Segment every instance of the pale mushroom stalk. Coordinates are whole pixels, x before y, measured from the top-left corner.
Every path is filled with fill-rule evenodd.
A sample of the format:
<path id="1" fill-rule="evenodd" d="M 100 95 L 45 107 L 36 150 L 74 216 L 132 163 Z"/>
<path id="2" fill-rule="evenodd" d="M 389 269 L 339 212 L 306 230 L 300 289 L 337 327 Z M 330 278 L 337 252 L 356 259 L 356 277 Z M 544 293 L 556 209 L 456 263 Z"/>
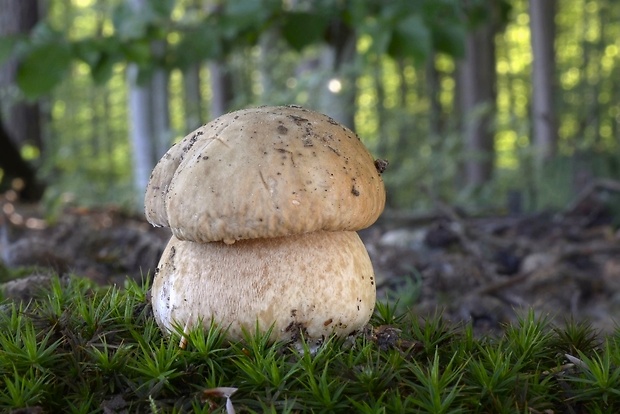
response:
<path id="1" fill-rule="evenodd" d="M 307 337 L 317 339 L 334 333 L 346 335 L 366 324 L 373 312 L 375 301 L 375 285 L 373 267 L 363 244 L 356 232 L 313 232 L 307 234 L 267 239 L 242 240 L 230 245 L 221 242 L 199 243 L 172 239 L 164 252 L 153 286 L 152 303 L 155 316 L 166 331 L 173 330 L 173 321 L 183 321 L 194 327 L 200 316 L 213 316 L 220 325 L 228 329 L 230 339 L 242 339 L 244 330 L 252 333 L 257 322 L 261 331 L 267 331 L 273 323 L 273 337 L 281 340 L 298 339 L 300 333 Z"/>

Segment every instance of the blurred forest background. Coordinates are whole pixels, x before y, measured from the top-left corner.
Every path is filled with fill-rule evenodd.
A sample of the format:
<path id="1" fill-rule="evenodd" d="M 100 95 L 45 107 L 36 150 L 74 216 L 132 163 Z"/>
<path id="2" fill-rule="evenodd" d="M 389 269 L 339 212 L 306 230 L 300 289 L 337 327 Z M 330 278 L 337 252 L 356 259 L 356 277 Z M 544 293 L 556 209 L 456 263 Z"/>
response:
<path id="1" fill-rule="evenodd" d="M 420 211 L 440 202 L 478 210 L 517 213 L 566 206 L 581 190 L 599 179 L 620 179 L 620 2 L 613 0 L 51 0 L 0 0 L 0 158 L 3 189 L 14 187 L 25 200 L 42 200 L 51 212 L 67 203 L 86 206 L 112 204 L 139 210 L 145 186 L 153 166 L 170 145 L 194 129 L 227 111 L 255 105 L 298 104 L 324 112 L 355 130 L 376 157 L 389 159 L 391 165 L 384 175 L 388 190 L 388 208 Z"/>

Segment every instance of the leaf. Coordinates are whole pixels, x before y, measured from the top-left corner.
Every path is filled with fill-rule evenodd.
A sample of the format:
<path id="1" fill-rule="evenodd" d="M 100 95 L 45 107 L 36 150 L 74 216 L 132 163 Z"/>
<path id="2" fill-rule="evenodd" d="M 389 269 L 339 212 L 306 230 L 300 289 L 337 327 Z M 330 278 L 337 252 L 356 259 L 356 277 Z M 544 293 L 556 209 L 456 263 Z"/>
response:
<path id="1" fill-rule="evenodd" d="M 128 62 L 138 63 L 140 65 L 147 65 L 152 62 L 151 46 L 149 41 L 145 40 L 135 40 L 135 41 L 123 43 L 120 48 L 122 54 Z"/>
<path id="2" fill-rule="evenodd" d="M 436 50 L 458 58 L 463 57 L 465 53 L 465 47 L 466 29 L 464 25 L 444 25 L 432 27 L 433 46 Z"/>
<path id="3" fill-rule="evenodd" d="M 412 57 L 417 60 L 425 60 L 432 51 L 432 42 L 431 33 L 422 18 L 418 15 L 409 15 L 399 21 L 394 29 L 390 43 L 388 47 L 388 53 L 393 56 L 398 57 Z"/>
<path id="4" fill-rule="evenodd" d="M 111 55 L 107 53 L 103 53 L 95 64 L 91 66 L 91 75 L 93 80 L 96 84 L 100 85 L 108 81 L 112 75 L 114 64 L 118 61 Z"/>
<path id="5" fill-rule="evenodd" d="M 95 65 L 101 56 L 101 48 L 95 39 L 90 38 L 78 41 L 73 44 L 73 50 L 77 58 L 85 62 L 90 66 Z"/>
<path id="6" fill-rule="evenodd" d="M 328 19 L 321 15 L 305 12 L 292 12 L 286 14 L 286 19 L 282 27 L 282 33 L 289 45 L 298 51 L 314 43 L 321 41 L 328 23 Z"/>
<path id="7" fill-rule="evenodd" d="M 170 53 L 173 67 L 186 68 L 194 64 L 205 60 L 216 59 L 221 55 L 222 51 L 219 29 L 214 25 L 210 25 L 204 24 L 199 27 L 184 33 L 179 43 L 171 47 Z"/>
<path id="8" fill-rule="evenodd" d="M 20 63 L 17 73 L 17 83 L 25 95 L 30 98 L 35 98 L 50 92 L 64 77 L 72 61 L 72 54 L 69 45 L 63 42 L 54 42 L 47 44 L 41 44 L 33 47 Z"/>
<path id="9" fill-rule="evenodd" d="M 114 9 L 112 19 L 115 31 L 117 36 L 122 39 L 137 39 L 146 36 L 149 20 L 148 12 L 140 13 L 136 12 L 128 3 L 122 2 Z"/>
<path id="10" fill-rule="evenodd" d="M 281 3 L 275 0 L 256 0 L 252 1 L 242 0 L 229 0 L 223 3 L 225 5 L 219 18 L 219 31 L 224 39 L 233 41 L 233 43 L 244 42 L 247 44 L 253 44 L 265 26 L 275 13 L 281 13 Z"/>

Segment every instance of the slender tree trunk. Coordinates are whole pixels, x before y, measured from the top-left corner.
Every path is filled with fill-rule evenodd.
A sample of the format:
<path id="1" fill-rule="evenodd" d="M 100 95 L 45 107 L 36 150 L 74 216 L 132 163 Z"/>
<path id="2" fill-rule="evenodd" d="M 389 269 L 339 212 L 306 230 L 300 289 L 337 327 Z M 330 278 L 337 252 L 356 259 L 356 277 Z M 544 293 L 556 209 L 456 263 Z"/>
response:
<path id="1" fill-rule="evenodd" d="M 196 64 L 186 69 L 183 74 L 185 122 L 185 131 L 188 133 L 192 131 L 202 124 L 202 101 L 201 88 L 200 65 Z"/>
<path id="2" fill-rule="evenodd" d="M 536 148 L 537 162 L 541 164 L 555 155 L 557 147 L 557 125 L 554 105 L 555 53 L 554 49 L 555 33 L 555 22 L 556 0 L 530 0 L 530 16 L 531 44 L 533 55 L 532 80 L 532 111 L 534 144 Z"/>
<path id="3" fill-rule="evenodd" d="M 159 159 L 169 149 L 171 136 L 169 109 L 168 74 L 164 69 L 156 68 L 151 78 L 143 80 L 139 79 L 140 68 L 134 64 L 129 64 L 127 71 L 129 89 L 129 111 L 134 160 L 134 184 L 139 195 L 137 204 L 140 208 L 143 204 L 143 196 L 152 170 Z M 153 55 L 156 59 L 162 56 L 165 52 L 166 45 L 164 41 L 156 41 L 151 44 Z M 128 0 L 136 13 L 140 13 L 146 5 L 146 0 Z"/>
<path id="4" fill-rule="evenodd" d="M 494 43 L 495 31 L 492 23 L 486 23 L 469 34 L 466 40 L 466 46 L 465 57 L 459 67 L 458 80 L 460 103 L 463 127 L 465 159 L 464 164 L 464 184 L 470 186 L 479 186 L 489 181 L 492 177 L 494 161 L 494 135 L 491 129 L 491 122 L 495 112 L 496 98 L 495 47 Z"/>
<path id="5" fill-rule="evenodd" d="M 136 190 L 140 196 L 138 199 L 138 206 L 142 205 L 142 198 L 155 163 L 154 147 L 152 141 L 153 133 L 150 114 L 151 116 L 150 106 L 151 96 L 148 84 L 139 84 L 138 79 L 139 68 L 134 63 L 127 68 L 128 82 L 130 86 L 129 95 L 129 113 L 131 129 L 131 139 L 133 150 L 134 170 L 134 183 Z"/>
<path id="6" fill-rule="evenodd" d="M 43 146 L 40 107 L 37 103 L 28 103 L 21 100 L 15 81 L 18 64 L 17 59 L 11 59 L 0 66 L 0 168 L 3 173 L 0 177 L 4 186 L 11 186 L 17 191 L 22 199 L 28 201 L 37 201 L 42 197 L 44 186 L 36 179 L 36 169 L 22 157 L 20 150 L 22 146 L 28 144 L 36 147 L 43 151 Z M 0 36 L 26 34 L 35 26 L 39 19 L 38 0 L 0 0 Z"/>
<path id="7" fill-rule="evenodd" d="M 279 59 L 280 46 L 280 34 L 278 30 L 274 29 L 269 29 L 260 35 L 259 48 L 260 51 L 258 59 L 259 80 L 261 88 L 260 102 L 266 104 L 273 104 L 278 92 L 278 87 L 276 79 L 274 77 L 274 72 L 276 71 Z"/>
<path id="8" fill-rule="evenodd" d="M 167 151 L 171 145 L 172 133 L 170 123 L 169 98 L 169 74 L 165 69 L 157 68 L 154 72 L 149 84 L 150 90 L 150 122 L 152 126 L 154 145 L 154 150 L 153 152 L 154 158 L 153 162 L 156 163 Z M 158 42 L 153 47 L 157 49 L 165 48 L 166 47 Z"/>
<path id="9" fill-rule="evenodd" d="M 356 82 L 355 63 L 357 38 L 353 32 L 341 22 L 334 22 L 331 28 L 331 42 L 324 47 L 320 61 L 321 70 L 325 75 L 323 85 L 319 93 L 319 110 L 332 117 L 337 121 L 350 128 L 354 128 L 355 103 L 356 95 Z"/>
<path id="10" fill-rule="evenodd" d="M 228 68 L 225 60 L 213 61 L 209 63 L 208 68 L 209 68 L 211 92 L 212 93 L 210 105 L 210 117 L 213 119 L 228 112 L 232 106 L 233 94 L 232 75 L 229 68 Z"/>
<path id="11" fill-rule="evenodd" d="M 378 55 L 372 64 L 374 71 L 375 91 L 377 98 L 376 107 L 375 111 L 377 116 L 378 130 L 379 136 L 376 150 L 379 157 L 389 157 L 390 150 L 388 136 L 386 129 L 387 121 L 387 115 L 385 105 L 384 71 L 382 65 L 383 65 L 382 60 Z"/>
<path id="12" fill-rule="evenodd" d="M 15 80 L 18 63 L 17 59 L 12 59 L 0 66 L 0 95 L 3 99 L 0 103 L 0 111 L 5 120 L 5 127 L 10 136 L 20 147 L 26 144 L 33 145 L 43 151 L 40 111 L 38 103 L 28 103 L 21 100 L 15 84 Z M 0 0 L 0 36 L 6 35 L 27 34 L 35 26 L 39 19 L 38 0 Z"/>

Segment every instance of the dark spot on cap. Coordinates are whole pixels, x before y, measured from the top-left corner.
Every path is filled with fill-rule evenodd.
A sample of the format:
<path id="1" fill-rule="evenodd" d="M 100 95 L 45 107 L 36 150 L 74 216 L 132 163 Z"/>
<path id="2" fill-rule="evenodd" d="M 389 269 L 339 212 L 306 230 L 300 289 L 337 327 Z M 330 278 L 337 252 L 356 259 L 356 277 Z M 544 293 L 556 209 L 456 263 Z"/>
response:
<path id="1" fill-rule="evenodd" d="M 384 159 L 378 159 L 373 162 L 378 173 L 383 173 L 387 168 L 389 164 L 389 161 Z"/>

